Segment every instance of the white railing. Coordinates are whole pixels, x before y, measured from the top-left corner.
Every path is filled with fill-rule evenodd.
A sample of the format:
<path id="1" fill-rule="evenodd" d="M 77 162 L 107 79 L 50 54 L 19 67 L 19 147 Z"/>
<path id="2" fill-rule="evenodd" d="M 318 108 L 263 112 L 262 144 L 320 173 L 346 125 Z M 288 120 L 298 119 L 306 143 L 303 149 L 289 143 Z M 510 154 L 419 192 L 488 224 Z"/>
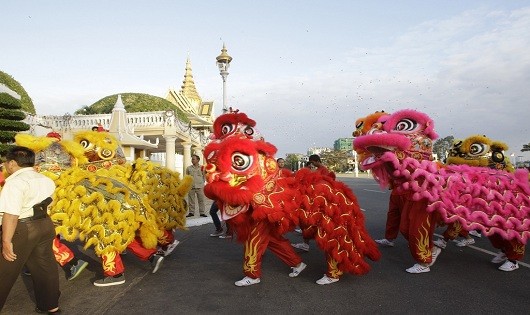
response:
<path id="1" fill-rule="evenodd" d="M 168 117 L 165 111 L 158 111 L 154 112 L 135 112 L 126 114 L 127 128 L 133 134 L 135 130 L 142 129 L 164 129 L 165 126 L 175 126 L 179 129 L 181 134 L 185 133 L 189 134 L 191 140 L 205 145 L 208 141 L 208 134 L 194 128 L 188 123 L 182 121 L 174 114 Z M 24 122 L 28 123 L 33 128 L 38 126 L 57 131 L 69 131 L 81 129 L 90 129 L 95 126 L 101 125 L 105 130 L 110 128 L 111 114 L 79 115 L 74 116 L 67 113 L 61 116 L 45 115 L 44 116 L 28 114 Z"/>

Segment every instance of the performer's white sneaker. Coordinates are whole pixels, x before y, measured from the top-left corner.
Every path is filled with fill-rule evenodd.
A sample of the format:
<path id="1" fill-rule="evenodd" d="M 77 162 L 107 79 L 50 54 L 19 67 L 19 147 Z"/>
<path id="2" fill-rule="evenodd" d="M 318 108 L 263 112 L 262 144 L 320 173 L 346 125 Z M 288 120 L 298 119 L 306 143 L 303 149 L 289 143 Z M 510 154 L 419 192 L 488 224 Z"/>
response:
<path id="1" fill-rule="evenodd" d="M 339 282 L 339 278 L 334 278 L 328 277 L 325 273 L 324 276 L 320 279 L 315 282 L 320 285 L 325 285 L 337 282 L 338 280 Z"/>
<path id="2" fill-rule="evenodd" d="M 469 232 L 469 234 L 476 237 L 481 238 L 481 233 L 476 231 L 477 230 L 473 230 Z"/>
<path id="3" fill-rule="evenodd" d="M 394 242 L 389 240 L 385 238 L 381 239 L 375 240 L 376 243 L 386 246 L 392 247 L 394 246 Z"/>
<path id="4" fill-rule="evenodd" d="M 439 239 L 435 241 L 433 241 L 433 243 L 434 245 L 442 249 L 445 249 L 447 245 L 447 241 L 446 241 L 443 239 Z"/>
<path id="5" fill-rule="evenodd" d="M 295 248 L 308 252 L 309 250 L 309 244 L 305 243 L 292 243 L 291 245 Z"/>
<path id="6" fill-rule="evenodd" d="M 501 263 L 507 260 L 507 258 L 504 252 L 500 252 L 490 261 L 493 263 Z"/>
<path id="7" fill-rule="evenodd" d="M 423 266 L 419 264 L 416 263 L 415 265 L 405 270 L 409 273 L 416 274 L 421 273 L 425 273 L 430 271 L 430 268 L 427 266 Z"/>
<path id="8" fill-rule="evenodd" d="M 433 266 L 436 261 L 442 250 L 439 247 L 435 246 L 434 246 L 432 250 L 432 259 L 431 263 L 428 264 L 428 267 Z"/>
<path id="9" fill-rule="evenodd" d="M 514 263 L 508 260 L 506 260 L 506 262 L 498 268 L 499 270 L 503 271 L 507 271 L 507 272 L 515 270 L 519 268 L 519 266 L 517 262 Z"/>
<path id="10" fill-rule="evenodd" d="M 247 276 L 244 277 L 244 278 L 240 280 L 235 282 L 235 285 L 239 287 L 248 286 L 260 283 L 260 278 L 258 278 L 254 279 Z"/>
<path id="11" fill-rule="evenodd" d="M 293 272 L 289 273 L 289 277 L 296 277 L 305 269 L 307 265 L 305 263 L 301 262 L 300 264 L 294 267 L 291 267 Z"/>
<path id="12" fill-rule="evenodd" d="M 463 247 L 474 244 L 475 242 L 476 241 L 472 238 L 470 238 L 468 239 L 466 238 L 462 240 L 457 242 L 456 245 L 456 246 L 461 247 Z"/>
<path id="13" fill-rule="evenodd" d="M 181 242 L 177 240 L 174 240 L 174 242 L 168 245 L 167 246 L 165 250 L 163 248 L 159 248 L 157 252 L 158 255 L 161 255 L 165 257 L 169 256 L 175 249 L 179 244 Z"/>

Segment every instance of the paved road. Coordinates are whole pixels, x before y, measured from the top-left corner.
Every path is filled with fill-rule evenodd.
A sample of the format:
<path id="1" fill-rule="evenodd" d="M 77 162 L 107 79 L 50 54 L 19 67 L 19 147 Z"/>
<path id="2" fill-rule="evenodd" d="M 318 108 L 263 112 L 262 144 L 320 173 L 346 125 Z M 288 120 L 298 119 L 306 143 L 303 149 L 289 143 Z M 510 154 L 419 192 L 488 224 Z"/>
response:
<path id="1" fill-rule="evenodd" d="M 120 286 L 101 288 L 94 287 L 91 282 L 101 276 L 100 264 L 90 251 L 85 251 L 77 244 L 81 257 L 89 261 L 91 265 L 74 281 L 61 280 L 62 296 L 60 302 L 64 314 L 242 314 L 246 313 L 269 314 L 448 314 L 530 314 L 530 262 L 527 255 L 519 270 L 512 272 L 502 272 L 489 262 L 495 251 L 486 239 L 478 239 L 472 247 L 460 248 L 451 243 L 442 253 L 430 273 L 412 275 L 403 271 L 414 263 L 408 251 L 406 241 L 400 236 L 394 248 L 381 248 L 384 257 L 378 262 L 371 263 L 373 270 L 365 276 L 344 275 L 335 285 L 319 286 L 314 283 L 326 271 L 323 253 L 312 242 L 310 252 L 301 254 L 308 266 L 297 279 L 287 277 L 290 270 L 271 254 L 267 252 L 263 265 L 264 273 L 260 284 L 243 288 L 235 287 L 233 282 L 242 278 L 242 246 L 234 241 L 208 237 L 214 228 L 209 218 L 189 219 L 189 231 L 177 231 L 176 235 L 182 242 L 172 255 L 168 257 L 158 273 L 151 275 L 149 263 L 140 261 L 130 254 L 124 256 L 127 283 Z M 353 188 L 366 215 L 367 227 L 373 237 L 378 238 L 383 235 L 389 193 L 379 188 L 371 178 L 341 177 L 343 181 Z M 11 294 L 2 314 L 32 314 L 35 304 L 27 293 L 32 284 L 29 277 L 21 276 Z M 300 234 L 290 233 L 287 237 L 296 242 L 301 240 Z"/>

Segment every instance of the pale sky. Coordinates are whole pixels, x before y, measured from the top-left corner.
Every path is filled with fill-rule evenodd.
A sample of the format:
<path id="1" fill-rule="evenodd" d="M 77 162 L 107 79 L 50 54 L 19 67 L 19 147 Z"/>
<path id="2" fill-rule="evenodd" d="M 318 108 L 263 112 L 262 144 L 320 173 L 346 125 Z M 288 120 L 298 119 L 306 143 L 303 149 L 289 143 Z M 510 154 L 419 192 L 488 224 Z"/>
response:
<path id="1" fill-rule="evenodd" d="M 216 114 L 220 114 L 222 107 L 222 80 L 214 61 L 224 42 L 232 59 L 227 84 L 228 105 L 239 109 L 254 119 L 261 134 L 278 148 L 278 157 L 290 153 L 305 153 L 310 146 L 332 147 L 336 138 L 351 137 L 356 119 L 378 110 L 390 112 L 408 108 L 423 111 L 434 119 L 437 133 L 442 137 L 453 135 L 458 139 L 479 133 L 508 144 L 509 152 L 530 160 L 530 154 L 520 152 L 522 145 L 530 141 L 530 1 L 485 0 L 481 1 L 334 1 L 270 1 L 123 1 L 20 1 L 0 0 L 0 70 L 10 74 L 25 87 L 40 115 L 61 115 L 91 104 L 108 95 L 129 92 L 144 93 L 165 97 L 169 87 L 179 90 L 183 79 L 186 57 L 190 57 L 197 90 L 204 101 L 214 101 Z"/>

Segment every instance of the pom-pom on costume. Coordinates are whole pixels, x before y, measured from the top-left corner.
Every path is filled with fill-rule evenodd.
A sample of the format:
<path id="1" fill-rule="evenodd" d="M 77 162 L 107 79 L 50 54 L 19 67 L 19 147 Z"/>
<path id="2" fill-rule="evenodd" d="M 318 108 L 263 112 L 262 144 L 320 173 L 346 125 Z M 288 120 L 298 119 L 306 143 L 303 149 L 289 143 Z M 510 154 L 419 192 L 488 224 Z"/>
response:
<path id="1" fill-rule="evenodd" d="M 277 149 L 255 132 L 255 122 L 242 112 L 229 112 L 216 119 L 211 143 L 205 149 L 207 184 L 205 188 L 206 196 L 217 201 L 223 218 L 235 232 L 239 241 L 244 242 L 244 262 L 243 269 L 246 276 L 253 279 L 260 278 L 262 255 L 267 247 L 289 266 L 294 267 L 302 261 L 282 234 L 294 229 L 297 224 L 301 227 L 305 238 L 314 238 L 318 246 L 326 252 L 327 260 L 327 276 L 336 280 L 344 272 L 363 274 L 369 271 L 370 265 L 364 260 L 365 256 L 373 260 L 380 259 L 380 254 L 375 243 L 368 234 L 364 225 L 364 217 L 360 209 L 355 196 L 349 188 L 323 172 L 311 172 L 305 168 L 295 174 L 280 171 L 274 157 Z"/>
<path id="2" fill-rule="evenodd" d="M 431 144 L 425 139 L 433 139 L 434 129 L 431 121 L 426 114 L 410 110 L 404 110 L 390 115 L 379 131 L 354 139 L 355 148 L 366 149 L 375 155 L 363 162 L 363 168 L 372 170 L 381 184 L 387 185 L 389 178 L 400 188 L 411 192 L 413 200 L 426 202 L 426 212 L 439 214 L 442 220 L 447 223 L 458 222 L 467 230 L 477 229 L 487 236 L 496 235 L 506 240 L 516 240 L 525 245 L 530 235 L 530 188 L 527 170 L 519 169 L 512 173 L 503 170 L 463 165 L 449 165 L 441 167 L 419 152 L 415 155 L 420 159 L 402 153 L 412 146 L 419 149 Z M 416 134 L 407 134 L 403 132 L 411 129 L 423 122 L 428 122 L 426 130 Z"/>

